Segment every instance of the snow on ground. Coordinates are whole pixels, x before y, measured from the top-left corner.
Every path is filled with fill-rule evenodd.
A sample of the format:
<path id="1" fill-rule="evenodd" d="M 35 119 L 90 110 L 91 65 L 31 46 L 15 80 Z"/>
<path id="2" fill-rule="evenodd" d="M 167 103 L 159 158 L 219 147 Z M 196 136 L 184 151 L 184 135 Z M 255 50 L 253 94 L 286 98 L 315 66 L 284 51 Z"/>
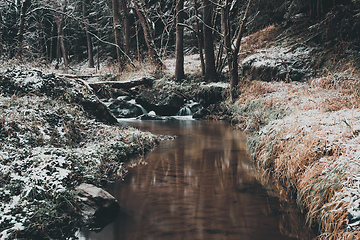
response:
<path id="1" fill-rule="evenodd" d="M 310 83 L 292 83 L 274 82 L 268 83 L 255 81 L 241 87 L 242 94 L 233 107 L 241 127 L 247 131 L 249 138 L 249 146 L 256 163 L 264 174 L 271 172 L 284 186 L 296 190 L 299 206 L 306 211 L 309 223 L 318 223 L 322 229 L 322 236 L 326 239 L 347 239 L 344 235 L 358 234 L 355 230 L 359 228 L 360 222 L 360 109 L 356 86 L 357 82 L 335 80 L 333 76 L 316 79 Z M 343 232 L 346 227 L 347 233 Z M 323 84 L 332 82 L 333 84 Z"/>
<path id="2" fill-rule="evenodd" d="M 34 72 L 34 77 L 21 78 L 10 81 L 4 81 L 0 91 L 0 235 L 0 239 L 28 238 L 35 239 L 50 238 L 57 239 L 71 236 L 79 225 L 80 218 L 78 214 L 79 203 L 76 197 L 75 187 L 83 182 L 91 183 L 100 187 L 103 182 L 122 177 L 127 173 L 123 163 L 131 157 L 141 156 L 147 151 L 153 148 L 157 142 L 157 137 L 149 133 L 142 132 L 137 129 L 106 125 L 91 119 L 81 106 L 56 97 L 50 97 L 35 90 L 43 84 L 49 78 L 40 79 L 42 75 L 29 70 L 27 76 Z M 17 70 L 13 70 L 14 74 L 13 78 L 17 78 Z"/>
<path id="3" fill-rule="evenodd" d="M 184 70 L 185 74 L 200 75 L 201 71 L 201 67 L 200 58 L 199 54 L 194 54 L 190 55 L 185 55 L 184 58 Z M 174 58 L 170 58 L 163 60 L 163 61 L 166 67 L 165 72 L 168 75 L 174 75 L 175 71 L 176 59 Z"/>

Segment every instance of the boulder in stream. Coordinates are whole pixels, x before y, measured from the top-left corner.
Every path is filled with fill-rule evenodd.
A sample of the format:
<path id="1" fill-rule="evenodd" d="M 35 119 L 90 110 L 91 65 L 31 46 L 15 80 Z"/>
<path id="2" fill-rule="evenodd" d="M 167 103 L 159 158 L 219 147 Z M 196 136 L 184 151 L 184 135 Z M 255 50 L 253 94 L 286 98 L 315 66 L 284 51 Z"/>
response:
<path id="1" fill-rule="evenodd" d="M 136 102 L 145 108 L 148 112 L 155 111 L 158 115 L 165 116 L 169 116 L 176 115 L 185 102 L 185 98 L 180 94 L 176 92 L 170 92 L 157 89 L 148 89 L 140 93 L 140 95 L 136 98 Z"/>
<path id="2" fill-rule="evenodd" d="M 170 116 L 160 116 L 158 115 L 153 111 L 150 112 L 142 115 L 137 118 L 139 120 L 157 120 L 164 121 L 173 120 L 176 119 Z"/>
<path id="3" fill-rule="evenodd" d="M 144 114 L 144 112 L 141 106 L 139 106 L 134 102 L 133 104 L 131 101 L 127 101 L 122 99 L 117 99 L 109 105 L 109 108 L 112 113 L 118 118 L 130 118 L 137 117 L 143 114 Z"/>
<path id="4" fill-rule="evenodd" d="M 118 202 L 111 194 L 104 190 L 93 185 L 85 183 L 83 183 L 76 188 L 79 195 L 79 199 L 82 203 L 82 211 L 83 221 L 86 227 L 94 231 L 101 231 L 103 227 L 115 220 L 119 213 L 120 209 Z"/>

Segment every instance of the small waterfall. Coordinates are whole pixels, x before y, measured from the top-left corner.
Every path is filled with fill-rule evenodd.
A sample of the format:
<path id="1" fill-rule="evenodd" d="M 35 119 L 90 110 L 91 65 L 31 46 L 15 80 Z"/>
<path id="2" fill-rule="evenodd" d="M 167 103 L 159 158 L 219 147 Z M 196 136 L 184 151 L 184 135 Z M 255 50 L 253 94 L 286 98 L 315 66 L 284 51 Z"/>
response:
<path id="1" fill-rule="evenodd" d="M 127 101 L 130 103 L 137 106 L 142 110 L 143 114 L 147 114 L 148 113 L 145 108 L 141 105 L 137 103 L 136 103 L 135 99 L 131 99 L 133 100 Z"/>
<path id="2" fill-rule="evenodd" d="M 201 105 L 197 102 L 195 102 L 191 100 L 187 103 L 178 111 L 177 116 L 190 116 L 192 115 L 201 108 Z"/>
<path id="3" fill-rule="evenodd" d="M 193 114 L 191 110 L 188 106 L 185 106 L 181 108 L 177 114 L 177 116 L 189 116 Z"/>

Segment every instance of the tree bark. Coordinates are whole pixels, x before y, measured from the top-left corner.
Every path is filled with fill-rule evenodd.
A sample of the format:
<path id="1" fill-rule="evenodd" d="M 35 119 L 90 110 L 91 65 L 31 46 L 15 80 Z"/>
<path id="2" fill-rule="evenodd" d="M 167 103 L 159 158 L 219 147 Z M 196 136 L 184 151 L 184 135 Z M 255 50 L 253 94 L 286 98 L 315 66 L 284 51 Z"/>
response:
<path id="1" fill-rule="evenodd" d="M 140 46 L 139 39 L 138 24 L 136 20 L 135 14 L 134 16 L 134 20 L 136 35 L 136 45 L 137 49 L 138 61 L 141 61 Z"/>
<path id="2" fill-rule="evenodd" d="M 61 19 L 59 20 L 58 29 L 59 39 L 60 47 L 64 62 L 64 67 L 67 68 L 68 66 L 68 62 L 69 62 L 64 41 L 63 24 L 63 19 Z"/>
<path id="3" fill-rule="evenodd" d="M 18 34 L 18 55 L 21 60 L 23 53 L 23 45 L 25 26 L 25 16 L 28 9 L 31 3 L 31 1 L 29 0 L 23 0 L 22 3 L 21 7 L 20 18 Z"/>
<path id="4" fill-rule="evenodd" d="M 57 52 L 57 56 L 58 62 L 59 64 L 60 56 L 60 50 L 64 61 L 64 67 L 67 68 L 68 66 L 68 56 L 67 56 L 65 44 L 64 39 L 64 34 L 63 30 L 64 22 L 64 16 L 60 13 L 56 11 L 55 10 L 54 15 L 55 20 L 57 27 L 58 41 Z M 61 9 L 62 12 L 66 12 L 67 2 L 68 1 L 64 1 L 63 4 L 63 9 Z M 54 8 L 57 9 L 59 8 Z"/>
<path id="5" fill-rule="evenodd" d="M 1 10 L 0 12 L 0 59 L 2 58 L 3 54 L 3 27 L 4 25 L 2 19 Z"/>
<path id="6" fill-rule="evenodd" d="M 231 96 L 234 100 L 235 94 L 234 90 L 239 83 L 238 68 L 238 56 L 240 48 L 242 36 L 243 36 L 248 16 L 250 12 L 250 7 L 253 0 L 249 0 L 240 26 L 235 39 L 235 46 L 233 49 L 231 41 L 232 38 L 230 30 L 229 11 L 229 4 L 228 0 L 225 0 L 225 3 L 222 9 L 221 23 L 221 27 L 224 38 L 224 47 L 225 47 L 228 64 L 230 75 L 230 80 Z"/>
<path id="7" fill-rule="evenodd" d="M 184 26 L 182 25 L 184 21 L 183 14 L 183 12 L 184 0 L 180 0 L 177 2 L 176 11 L 176 50 L 175 48 L 176 55 L 175 76 L 178 81 L 181 81 L 184 77 L 184 57 L 183 44 Z"/>
<path id="8" fill-rule="evenodd" d="M 195 29 L 197 37 L 197 41 L 198 45 L 200 59 L 201 65 L 201 75 L 205 76 L 205 65 L 203 51 L 203 40 L 201 37 L 199 23 L 199 21 L 197 17 L 198 15 L 198 10 L 197 12 L 198 7 L 197 0 L 194 0 L 194 7 L 196 19 L 195 25 Z"/>
<path id="9" fill-rule="evenodd" d="M 123 36 L 124 42 L 123 40 L 124 52 L 128 55 L 129 55 L 130 49 L 130 22 L 128 9 L 126 0 L 120 0 L 120 7 L 121 13 L 123 20 Z"/>
<path id="10" fill-rule="evenodd" d="M 89 0 L 82 0 L 82 7 L 83 15 L 83 19 L 86 35 L 87 41 L 88 59 L 88 67 L 90 68 L 94 68 L 94 65 L 93 50 L 91 37 L 89 33 L 89 25 L 88 12 L 87 7 L 89 3 Z"/>
<path id="11" fill-rule="evenodd" d="M 115 44 L 118 46 L 120 46 L 120 18 L 121 18 L 119 10 L 119 4 L 118 0 L 112 0 L 113 14 L 113 22 L 114 30 Z M 120 67 L 121 61 L 121 53 L 119 48 L 117 46 L 116 50 L 118 63 Z"/>
<path id="12" fill-rule="evenodd" d="M 217 73 L 216 75 L 215 61 L 213 44 L 213 40 L 212 15 L 212 5 L 209 0 L 203 0 L 203 24 L 204 41 L 205 63 L 205 78 L 211 81 L 217 80 L 216 79 Z"/>
<path id="13" fill-rule="evenodd" d="M 164 66 L 162 62 L 156 52 L 152 37 L 147 26 L 146 20 L 136 0 L 133 1 L 135 8 L 136 12 L 138 16 L 143 30 L 144 36 L 145 41 L 148 48 L 149 55 L 151 59 L 156 66 L 157 68 L 161 68 Z"/>

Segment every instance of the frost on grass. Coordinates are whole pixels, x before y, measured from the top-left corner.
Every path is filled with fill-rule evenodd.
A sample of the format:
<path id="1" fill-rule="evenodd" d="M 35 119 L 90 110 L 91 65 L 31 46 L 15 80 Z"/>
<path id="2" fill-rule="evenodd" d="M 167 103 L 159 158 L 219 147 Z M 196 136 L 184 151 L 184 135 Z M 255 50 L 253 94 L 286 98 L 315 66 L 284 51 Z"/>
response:
<path id="1" fill-rule="evenodd" d="M 248 133 L 248 143 L 251 154 L 264 179 L 269 175 L 273 176 L 290 192 L 296 197 L 300 208 L 306 212 L 308 224 L 312 226 L 318 226 L 321 234 L 318 238 L 325 239 L 350 239 L 359 237 L 360 215 L 360 143 L 360 112 L 358 98 L 358 90 L 353 87 L 358 86 L 356 82 L 345 82 L 332 76 L 321 79 L 315 79 L 311 84 L 303 83 L 268 83 L 255 81 L 244 86 L 240 89 L 243 93 L 233 108 L 234 116 L 232 121 Z"/>
<path id="2" fill-rule="evenodd" d="M 0 213 L 0 239 L 26 238 L 31 239 L 62 239 L 72 236 L 82 220 L 79 211 L 81 204 L 74 189 L 79 184 L 85 182 L 100 186 L 108 181 L 124 177 L 126 170 L 123 164 L 131 157 L 141 156 L 146 152 L 152 149 L 158 141 L 155 136 L 132 128 L 123 128 L 117 125 L 109 126 L 91 119 L 81 106 L 75 103 L 70 103 L 65 99 L 49 91 L 43 91 L 49 86 L 43 86 L 42 73 L 34 72 L 34 79 L 30 79 L 30 74 L 26 74 L 26 80 L 22 79 L 23 74 L 15 72 L 7 73 L 8 78 L 12 74 L 14 79 L 4 79 L 19 83 L 14 90 L 14 85 L 2 85 L 0 93 Z M 72 91 L 71 84 L 65 85 L 69 88 L 63 88 L 68 92 Z M 78 88 L 75 92 L 81 94 Z"/>

